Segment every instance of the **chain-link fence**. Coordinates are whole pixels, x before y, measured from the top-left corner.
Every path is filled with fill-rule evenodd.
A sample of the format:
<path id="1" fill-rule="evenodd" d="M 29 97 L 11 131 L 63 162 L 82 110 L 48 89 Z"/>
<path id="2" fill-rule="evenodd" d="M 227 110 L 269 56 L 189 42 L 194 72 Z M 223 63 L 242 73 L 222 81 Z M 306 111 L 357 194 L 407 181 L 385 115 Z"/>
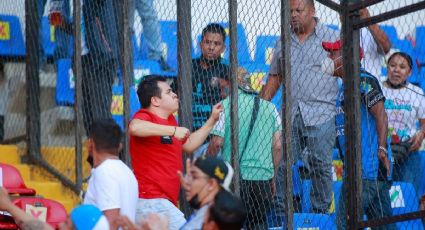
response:
<path id="1" fill-rule="evenodd" d="M 28 150 L 29 158 L 47 168 L 77 192 L 81 187 L 81 180 L 89 175 L 89 166 L 81 161 L 87 157 L 83 147 L 91 121 L 101 117 L 113 117 L 125 132 L 130 117 L 140 108 L 135 88 L 145 75 L 156 74 L 168 77 L 180 99 L 179 122 L 195 131 L 206 122 L 214 104 L 221 102 L 224 110 L 204 145 L 194 153 L 195 157 L 204 154 L 217 155 L 236 166 L 235 191 L 243 199 L 248 214 L 247 229 L 279 227 L 341 229 L 347 220 L 349 227 L 366 227 L 360 220 L 367 220 L 367 226 L 393 222 L 392 227 L 400 229 L 424 229 L 420 219 L 412 219 L 402 222 L 403 217 L 423 217 L 425 186 L 425 155 L 423 143 L 425 132 L 425 58 L 425 26 L 424 1 L 320 1 L 300 0 L 278 1 L 217 1 L 195 0 L 190 1 L 108 0 L 52 0 L 16 1 L 2 0 L 0 4 L 0 54 L 1 64 L 0 89 L 0 135 L 5 143 L 22 143 Z M 349 2 L 381 2 L 355 14 L 354 6 L 338 7 Z M 124 149 L 123 158 L 129 161 L 128 148 Z M 186 213 L 190 212 L 183 201 L 181 208 Z M 351 215 L 360 217 L 352 222 Z M 335 42 L 344 36 L 344 42 Z"/>

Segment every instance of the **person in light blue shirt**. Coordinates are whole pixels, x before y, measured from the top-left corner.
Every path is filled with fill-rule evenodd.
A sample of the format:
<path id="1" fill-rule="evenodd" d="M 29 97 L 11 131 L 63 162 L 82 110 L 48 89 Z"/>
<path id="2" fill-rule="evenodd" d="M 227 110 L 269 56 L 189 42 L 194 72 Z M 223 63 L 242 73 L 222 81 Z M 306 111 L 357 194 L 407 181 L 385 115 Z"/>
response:
<path id="1" fill-rule="evenodd" d="M 379 218 L 391 216 L 392 212 L 389 194 L 389 190 L 391 186 L 391 151 L 389 147 L 388 136 L 388 126 L 387 115 L 384 108 L 385 98 L 380 87 L 379 81 L 372 75 L 362 68 L 360 71 L 360 95 L 361 103 L 360 107 L 361 121 L 361 127 L 362 183 L 362 189 L 361 198 L 363 210 L 369 220 Z M 339 77 L 343 77 L 343 72 L 341 55 L 342 42 L 339 40 L 335 42 L 323 42 L 322 46 L 329 54 L 327 58 L 323 63 L 322 70 L 331 75 Z M 343 86 L 341 86 L 336 102 L 337 112 L 335 121 L 337 134 L 337 140 L 341 151 L 344 156 L 346 154 L 344 124 L 345 126 L 345 118 L 343 108 L 344 101 Z M 336 222 L 338 229 L 346 229 L 346 210 L 343 199 L 346 193 L 343 185 L 338 207 L 337 218 Z M 395 225 L 392 224 L 379 227 L 379 229 L 395 229 Z M 363 52 L 360 52 L 361 57 Z"/>

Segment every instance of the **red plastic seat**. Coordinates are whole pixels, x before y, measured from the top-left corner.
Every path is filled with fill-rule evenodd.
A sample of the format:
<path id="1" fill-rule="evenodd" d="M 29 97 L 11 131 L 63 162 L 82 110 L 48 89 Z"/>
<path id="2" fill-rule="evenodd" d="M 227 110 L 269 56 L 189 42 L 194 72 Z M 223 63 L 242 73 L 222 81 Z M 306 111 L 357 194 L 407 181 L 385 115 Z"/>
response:
<path id="1" fill-rule="evenodd" d="M 0 163 L 0 168 L 2 168 L 3 187 L 7 190 L 9 194 L 12 194 L 27 195 L 29 196 L 37 194 L 35 190 L 31 188 L 27 188 L 20 173 L 14 166 L 2 163 Z"/>
<path id="2" fill-rule="evenodd" d="M 8 215 L 1 211 L 0 214 L 0 229 L 7 229 L 9 230 L 18 229 L 18 227 L 15 222 L 13 218 L 9 215 Z"/>
<path id="3" fill-rule="evenodd" d="M 67 220 L 67 214 L 66 210 L 64 206 L 58 202 L 53 200 L 37 197 L 19 197 L 13 201 L 14 204 L 25 211 L 27 211 L 27 205 L 30 205 L 36 207 L 44 207 L 47 209 L 46 218 L 46 222 L 52 226 L 53 228 L 58 229 L 59 225 Z M 37 214 L 37 213 L 30 212 L 33 216 Z"/>

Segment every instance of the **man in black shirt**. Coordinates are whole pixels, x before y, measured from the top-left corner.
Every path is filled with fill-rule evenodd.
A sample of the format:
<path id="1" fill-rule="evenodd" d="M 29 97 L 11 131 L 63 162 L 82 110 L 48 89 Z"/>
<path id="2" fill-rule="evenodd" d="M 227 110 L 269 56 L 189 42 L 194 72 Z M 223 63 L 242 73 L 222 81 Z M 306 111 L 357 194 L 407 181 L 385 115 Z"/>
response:
<path id="1" fill-rule="evenodd" d="M 202 53 L 200 57 L 192 60 L 192 95 L 193 130 L 199 129 L 206 121 L 209 117 L 212 110 L 212 106 L 219 102 L 222 98 L 220 96 L 220 85 L 221 79 L 228 80 L 229 72 L 229 66 L 223 62 L 221 56 L 225 50 L 225 40 L 226 34 L 224 28 L 218 24 L 210 24 L 203 29 L 200 45 L 201 51 Z"/>

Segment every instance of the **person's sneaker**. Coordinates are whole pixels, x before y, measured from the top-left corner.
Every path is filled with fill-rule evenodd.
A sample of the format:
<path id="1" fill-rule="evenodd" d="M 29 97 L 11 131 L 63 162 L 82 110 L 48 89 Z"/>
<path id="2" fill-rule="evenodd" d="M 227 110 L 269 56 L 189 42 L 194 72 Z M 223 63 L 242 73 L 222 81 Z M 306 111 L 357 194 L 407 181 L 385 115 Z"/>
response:
<path id="1" fill-rule="evenodd" d="M 160 65 L 161 70 L 169 72 L 173 72 L 174 70 L 169 65 L 163 57 L 160 57 L 159 61 L 158 59 L 158 62 Z"/>

